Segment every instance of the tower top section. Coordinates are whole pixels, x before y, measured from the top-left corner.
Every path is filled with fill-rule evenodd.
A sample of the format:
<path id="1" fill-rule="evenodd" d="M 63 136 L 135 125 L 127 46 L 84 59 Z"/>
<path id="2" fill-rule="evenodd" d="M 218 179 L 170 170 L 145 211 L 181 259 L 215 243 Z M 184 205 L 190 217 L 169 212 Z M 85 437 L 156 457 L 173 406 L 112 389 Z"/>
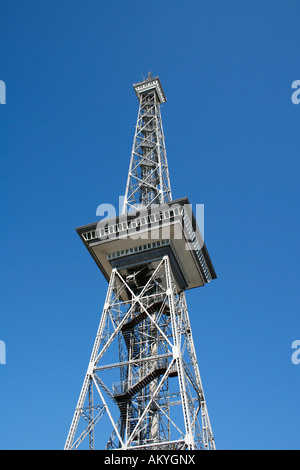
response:
<path id="1" fill-rule="evenodd" d="M 133 211 L 148 207 L 153 204 L 162 204 L 172 200 L 165 145 L 161 116 L 160 105 L 167 101 L 158 77 L 152 77 L 150 71 L 147 79 L 133 85 L 135 91 L 139 101 L 139 109 L 129 169 L 122 213 Z"/>
<path id="2" fill-rule="evenodd" d="M 159 101 L 161 105 L 161 103 L 165 103 L 167 100 L 162 87 L 159 77 L 153 77 L 151 76 L 151 72 L 149 72 L 148 75 L 147 79 L 141 82 L 134 84 L 133 85 L 134 89 L 139 100 L 140 101 L 143 94 L 150 91 L 151 90 L 155 90 Z"/>

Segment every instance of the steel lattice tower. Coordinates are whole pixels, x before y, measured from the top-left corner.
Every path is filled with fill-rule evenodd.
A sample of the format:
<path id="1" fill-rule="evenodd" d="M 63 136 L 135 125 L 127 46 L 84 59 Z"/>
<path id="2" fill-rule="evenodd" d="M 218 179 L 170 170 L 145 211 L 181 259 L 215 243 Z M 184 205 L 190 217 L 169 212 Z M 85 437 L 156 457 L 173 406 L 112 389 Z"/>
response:
<path id="1" fill-rule="evenodd" d="M 118 217 L 77 228 L 77 232 L 107 280 L 109 285 L 95 342 L 65 446 L 65 450 L 87 446 L 90 450 L 102 445 L 97 436 L 107 434 L 105 449 L 216 449 L 208 414 L 195 351 L 184 290 L 204 285 L 217 277 L 190 205 L 187 198 L 172 200 L 160 106 L 166 100 L 159 78 L 149 75 L 147 79 L 133 86 L 140 102 L 122 213 Z"/>

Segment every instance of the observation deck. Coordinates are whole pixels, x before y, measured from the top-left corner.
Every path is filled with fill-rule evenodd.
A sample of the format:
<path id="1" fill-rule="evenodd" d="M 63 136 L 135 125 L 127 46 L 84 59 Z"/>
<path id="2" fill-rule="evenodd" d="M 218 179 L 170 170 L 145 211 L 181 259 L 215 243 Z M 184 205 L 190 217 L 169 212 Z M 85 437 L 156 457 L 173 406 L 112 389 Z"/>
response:
<path id="1" fill-rule="evenodd" d="M 114 217 L 76 228 L 78 234 L 108 282 L 113 268 L 117 268 L 121 275 L 134 287 L 137 274 L 145 279 L 157 266 L 165 254 L 169 256 L 174 277 L 179 291 L 202 286 L 217 277 L 209 255 L 188 199 L 186 197 L 158 205 L 153 205 L 148 208 Z"/>
<path id="2" fill-rule="evenodd" d="M 153 89 L 156 91 L 157 96 L 160 103 L 165 103 L 167 100 L 162 87 L 159 77 L 151 77 L 150 73 L 147 79 L 143 81 L 133 85 L 134 89 L 139 100 L 140 102 L 141 96 L 143 93 L 148 92 Z"/>

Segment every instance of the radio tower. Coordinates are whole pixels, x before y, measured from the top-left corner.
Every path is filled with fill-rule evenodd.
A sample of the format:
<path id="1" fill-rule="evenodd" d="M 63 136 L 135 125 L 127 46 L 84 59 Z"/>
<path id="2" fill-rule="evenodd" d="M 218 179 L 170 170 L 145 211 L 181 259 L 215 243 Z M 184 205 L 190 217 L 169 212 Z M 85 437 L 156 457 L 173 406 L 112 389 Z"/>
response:
<path id="1" fill-rule="evenodd" d="M 133 85 L 139 101 L 139 109 L 122 212 L 119 216 L 77 228 L 77 232 L 108 282 L 108 289 L 96 338 L 81 391 L 65 445 L 65 449 L 88 448 L 150 450 L 178 449 L 216 449 L 199 372 L 185 296 L 185 290 L 202 286 L 217 277 L 187 197 L 172 200 L 160 106 L 166 99 L 160 80 L 149 73 L 147 80 Z"/>

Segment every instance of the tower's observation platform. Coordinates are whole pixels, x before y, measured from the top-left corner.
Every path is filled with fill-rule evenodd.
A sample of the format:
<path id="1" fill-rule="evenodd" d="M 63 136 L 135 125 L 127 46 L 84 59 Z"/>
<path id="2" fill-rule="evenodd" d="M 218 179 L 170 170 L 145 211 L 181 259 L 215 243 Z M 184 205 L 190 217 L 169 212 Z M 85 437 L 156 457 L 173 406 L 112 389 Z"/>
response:
<path id="1" fill-rule="evenodd" d="M 151 90 L 155 90 L 159 101 L 159 103 L 165 103 L 167 100 L 160 81 L 159 77 L 153 77 L 149 76 L 148 79 L 133 85 L 134 89 L 139 100 L 140 101 L 142 95 L 150 91 Z"/>
<path id="2" fill-rule="evenodd" d="M 134 286 L 136 274 L 145 279 L 152 273 L 164 255 L 169 255 L 173 272 L 179 291 L 202 286 L 217 277 L 189 202 L 188 198 L 181 198 L 167 203 L 127 214 L 80 227 L 76 229 L 80 237 L 105 277 L 109 281 L 112 269 L 117 268 L 124 278 Z"/>

